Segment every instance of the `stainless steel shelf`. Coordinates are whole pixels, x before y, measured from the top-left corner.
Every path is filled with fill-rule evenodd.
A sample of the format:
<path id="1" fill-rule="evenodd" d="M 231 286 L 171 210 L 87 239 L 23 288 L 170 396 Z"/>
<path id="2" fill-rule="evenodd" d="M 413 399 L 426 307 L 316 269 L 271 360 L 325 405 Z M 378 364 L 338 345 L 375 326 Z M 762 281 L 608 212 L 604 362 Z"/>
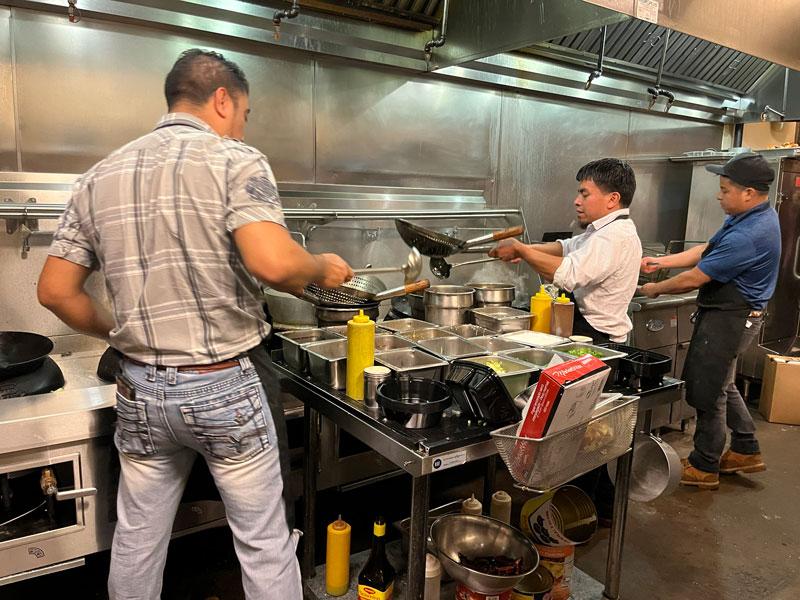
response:
<path id="1" fill-rule="evenodd" d="M 498 218 L 505 218 L 511 216 L 523 217 L 520 209 L 487 209 L 460 211 L 455 215 L 452 210 L 415 210 L 353 209 L 286 208 L 283 210 L 286 220 L 392 220 L 398 218 L 431 219 Z M 49 204 L 6 202 L 0 204 L 0 219 L 9 218 L 59 218 L 65 209 L 65 204 Z"/>

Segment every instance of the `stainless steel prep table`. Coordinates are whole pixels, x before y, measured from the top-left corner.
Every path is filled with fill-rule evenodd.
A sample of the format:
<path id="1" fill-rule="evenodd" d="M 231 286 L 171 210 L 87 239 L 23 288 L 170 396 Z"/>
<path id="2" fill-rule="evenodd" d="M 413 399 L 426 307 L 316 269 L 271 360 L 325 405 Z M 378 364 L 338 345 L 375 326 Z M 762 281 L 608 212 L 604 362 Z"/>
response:
<path id="1" fill-rule="evenodd" d="M 296 395 L 305 404 L 304 530 L 305 534 L 302 567 L 304 578 L 311 579 L 315 572 L 315 516 L 317 468 L 314 459 L 318 452 L 316 432 L 319 426 L 320 416 L 324 416 L 386 458 L 412 476 L 411 519 L 408 562 L 408 590 L 404 597 L 408 600 L 422 600 L 424 587 L 427 517 L 431 473 L 483 458 L 496 456 L 497 451 L 494 442 L 488 438 L 433 453 L 423 444 L 413 438 L 414 434 L 402 435 L 384 423 L 361 403 L 351 400 L 343 393 L 321 385 L 288 369 L 279 359 L 274 366 L 287 383 L 288 392 Z M 622 552 L 632 460 L 632 449 L 619 458 L 615 486 L 617 490 L 609 546 L 604 597 L 610 600 L 619 598 Z M 658 405 L 671 403 L 681 396 L 682 382 L 666 378 L 664 385 L 653 392 L 645 394 L 641 401 L 642 408 L 648 412 Z M 487 470 L 487 480 L 493 479 L 496 461 L 491 457 Z M 491 490 L 491 486 L 485 486 L 485 490 Z"/>

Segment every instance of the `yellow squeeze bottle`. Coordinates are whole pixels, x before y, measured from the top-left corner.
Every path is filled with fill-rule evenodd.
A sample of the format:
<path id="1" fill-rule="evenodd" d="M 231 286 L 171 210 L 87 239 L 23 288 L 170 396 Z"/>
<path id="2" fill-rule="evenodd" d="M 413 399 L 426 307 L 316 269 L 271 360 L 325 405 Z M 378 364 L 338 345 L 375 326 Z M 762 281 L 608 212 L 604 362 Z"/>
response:
<path id="1" fill-rule="evenodd" d="M 354 316 L 347 324 L 347 360 L 346 393 L 351 399 L 364 401 L 364 368 L 374 365 L 374 348 L 375 324 L 361 309 L 358 315 Z"/>
<path id="2" fill-rule="evenodd" d="M 543 284 L 537 293 L 531 297 L 530 312 L 531 310 L 531 330 L 546 333 L 550 333 L 550 329 L 552 309 L 552 299 L 546 291 Z"/>
<path id="3" fill-rule="evenodd" d="M 341 596 L 347 593 L 349 589 L 350 578 L 349 574 L 350 554 L 351 526 L 343 520 L 340 515 L 338 519 L 327 526 L 326 571 L 326 593 L 332 596 Z"/>

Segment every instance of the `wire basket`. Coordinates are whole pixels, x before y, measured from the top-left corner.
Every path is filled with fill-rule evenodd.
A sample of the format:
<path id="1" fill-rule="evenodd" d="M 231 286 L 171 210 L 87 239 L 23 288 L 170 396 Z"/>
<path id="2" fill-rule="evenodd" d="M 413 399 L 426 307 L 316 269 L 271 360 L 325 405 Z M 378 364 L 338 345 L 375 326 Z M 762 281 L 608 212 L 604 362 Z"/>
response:
<path id="1" fill-rule="evenodd" d="M 538 439 L 515 436 L 518 424 L 510 425 L 496 430 L 491 433 L 499 453 L 517 484 L 524 488 L 539 492 L 555 488 L 622 455 L 630 448 L 634 433 L 637 418 L 638 396 L 622 396 L 603 405 L 589 420 L 559 432 Z"/>

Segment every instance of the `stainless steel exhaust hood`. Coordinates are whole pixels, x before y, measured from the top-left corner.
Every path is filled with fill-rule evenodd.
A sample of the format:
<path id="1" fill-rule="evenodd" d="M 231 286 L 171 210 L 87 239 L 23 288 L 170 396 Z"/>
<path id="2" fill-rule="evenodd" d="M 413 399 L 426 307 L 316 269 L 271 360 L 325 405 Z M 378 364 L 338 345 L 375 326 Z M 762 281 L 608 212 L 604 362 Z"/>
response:
<path id="1" fill-rule="evenodd" d="M 798 5 L 796 0 L 771 0 L 767 2 L 719 0 L 660 0 L 657 21 L 658 25 L 680 32 L 781 65 L 800 71 L 800 43 L 797 36 L 797 17 Z M 587 3 L 626 14 L 633 17 L 641 16 L 642 8 L 649 0 L 583 0 Z"/>

